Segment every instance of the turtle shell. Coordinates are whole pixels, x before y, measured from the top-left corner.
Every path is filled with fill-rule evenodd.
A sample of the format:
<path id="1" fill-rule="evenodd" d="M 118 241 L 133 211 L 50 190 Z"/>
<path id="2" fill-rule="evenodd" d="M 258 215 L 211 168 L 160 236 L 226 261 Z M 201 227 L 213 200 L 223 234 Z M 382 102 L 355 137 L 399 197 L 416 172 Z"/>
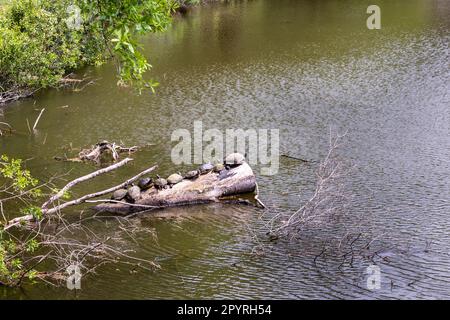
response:
<path id="1" fill-rule="evenodd" d="M 127 192 L 127 198 L 132 201 L 136 201 L 139 200 L 140 196 L 141 196 L 140 192 L 141 192 L 140 188 L 137 186 L 133 186 L 129 188 Z"/>
<path id="2" fill-rule="evenodd" d="M 184 179 L 183 178 L 180 174 L 175 173 L 171 175 L 167 178 L 167 182 L 170 184 L 175 184 L 180 182 Z"/>
<path id="3" fill-rule="evenodd" d="M 167 180 L 163 178 L 159 178 L 157 179 L 156 179 L 154 183 L 156 188 L 162 189 L 163 188 L 167 185 Z"/>
<path id="4" fill-rule="evenodd" d="M 111 198 L 112 200 L 116 200 L 118 201 L 123 200 L 126 196 L 128 191 L 125 189 L 119 189 L 115 191 L 114 192 Z"/>
<path id="5" fill-rule="evenodd" d="M 224 163 L 227 165 L 233 166 L 237 166 L 243 164 L 245 161 L 245 156 L 239 153 L 233 153 L 231 154 L 230 154 L 225 158 Z"/>
<path id="6" fill-rule="evenodd" d="M 213 171 L 214 166 L 210 163 L 205 163 L 200 166 L 198 170 L 199 170 L 200 174 L 204 174 L 211 171 L 212 169 Z"/>
<path id="7" fill-rule="evenodd" d="M 225 168 L 224 164 L 220 163 L 216 164 L 215 163 L 213 170 L 213 171 L 217 173 L 223 170 L 224 168 L 225 170 Z"/>
<path id="8" fill-rule="evenodd" d="M 199 171 L 197 170 L 193 170 L 188 172 L 187 172 L 184 177 L 184 178 L 189 179 L 193 179 L 197 177 L 198 177 L 199 173 Z"/>
<path id="9" fill-rule="evenodd" d="M 141 187 L 141 190 L 144 190 L 149 188 L 152 182 L 152 179 L 147 177 L 145 178 L 143 178 L 139 180 L 138 185 L 140 189 Z"/>

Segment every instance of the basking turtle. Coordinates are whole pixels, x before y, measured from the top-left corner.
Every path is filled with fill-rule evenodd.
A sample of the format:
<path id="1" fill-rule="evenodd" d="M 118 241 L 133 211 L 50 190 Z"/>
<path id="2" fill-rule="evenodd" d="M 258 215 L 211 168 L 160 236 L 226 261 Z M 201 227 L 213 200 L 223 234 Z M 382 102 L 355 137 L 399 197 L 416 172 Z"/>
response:
<path id="1" fill-rule="evenodd" d="M 183 179 L 183 177 L 179 174 L 175 173 L 171 175 L 170 175 L 167 179 L 168 184 L 173 185 L 178 183 L 182 181 Z"/>
<path id="2" fill-rule="evenodd" d="M 137 186 L 133 186 L 128 189 L 127 194 L 126 196 L 129 201 L 133 202 L 138 201 L 141 195 L 141 191 L 139 187 Z"/>
<path id="3" fill-rule="evenodd" d="M 239 153 L 232 153 L 227 156 L 224 161 L 224 164 L 229 166 L 232 167 L 238 166 L 244 163 L 245 161 L 245 156 Z"/>
<path id="4" fill-rule="evenodd" d="M 97 144 L 98 146 L 103 147 L 107 146 L 109 143 L 107 140 L 103 140 L 98 143 Z"/>
<path id="5" fill-rule="evenodd" d="M 145 190 L 149 188 L 150 187 L 152 183 L 152 179 L 148 177 L 146 177 L 139 180 L 138 185 L 141 190 Z"/>
<path id="6" fill-rule="evenodd" d="M 203 164 L 199 167 L 198 172 L 199 170 L 200 174 L 205 174 L 213 170 L 214 166 L 210 163 L 206 163 L 204 164 Z"/>
<path id="7" fill-rule="evenodd" d="M 222 171 L 224 168 L 225 170 L 225 168 L 224 164 L 220 163 L 218 163 L 214 165 L 213 170 L 214 172 L 218 173 Z"/>
<path id="8" fill-rule="evenodd" d="M 116 200 L 118 201 L 123 200 L 126 196 L 128 191 L 125 189 L 119 189 L 115 191 L 114 192 L 111 198 L 112 200 Z"/>
<path id="9" fill-rule="evenodd" d="M 155 188 L 159 189 L 163 189 L 166 188 L 166 187 L 168 183 L 166 179 L 162 178 L 158 175 L 157 174 L 157 178 L 154 182 Z"/>
<path id="10" fill-rule="evenodd" d="M 197 170 L 193 170 L 188 172 L 187 172 L 184 177 L 186 179 L 194 179 L 198 177 L 199 175 L 199 171 Z"/>

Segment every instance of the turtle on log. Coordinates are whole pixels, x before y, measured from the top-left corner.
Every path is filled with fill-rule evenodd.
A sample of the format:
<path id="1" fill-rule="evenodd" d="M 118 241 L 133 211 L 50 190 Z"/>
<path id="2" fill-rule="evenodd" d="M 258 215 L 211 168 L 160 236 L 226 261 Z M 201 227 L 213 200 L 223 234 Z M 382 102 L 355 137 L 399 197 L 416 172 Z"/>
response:
<path id="1" fill-rule="evenodd" d="M 140 199 L 141 195 L 141 189 L 137 186 L 133 186 L 129 188 L 126 195 L 127 200 L 128 200 L 133 203 L 138 200 Z"/>
<path id="2" fill-rule="evenodd" d="M 193 170 L 188 172 L 187 172 L 184 177 L 186 179 L 194 179 L 198 177 L 200 173 L 199 172 L 198 170 Z"/>
<path id="3" fill-rule="evenodd" d="M 173 173 L 175 174 L 170 175 L 167 179 L 168 184 L 173 185 L 178 183 L 182 181 L 183 180 L 183 176 L 182 178 L 181 174 Z"/>
<path id="4" fill-rule="evenodd" d="M 204 163 L 206 164 L 202 164 L 198 169 L 198 170 L 202 176 L 203 173 L 204 174 L 208 173 L 213 170 L 214 167 L 215 166 L 210 163 Z"/>
<path id="5" fill-rule="evenodd" d="M 154 182 L 154 185 L 156 189 L 163 189 L 167 187 L 168 183 L 166 179 L 162 178 L 158 175 L 157 174 L 157 178 Z"/>
<path id="6" fill-rule="evenodd" d="M 149 188 L 151 188 L 150 187 L 152 183 L 153 182 L 151 178 L 147 177 L 139 180 L 138 185 L 141 190 L 145 190 Z"/>
<path id="7" fill-rule="evenodd" d="M 233 154 L 229 154 L 224 160 L 224 164 L 231 167 L 236 167 L 244 163 L 245 161 L 245 156 L 239 153 L 231 153 Z"/>
<path id="8" fill-rule="evenodd" d="M 111 197 L 112 200 L 116 200 L 119 201 L 123 200 L 126 196 L 128 191 L 125 189 L 119 189 L 115 191 L 114 192 Z"/>

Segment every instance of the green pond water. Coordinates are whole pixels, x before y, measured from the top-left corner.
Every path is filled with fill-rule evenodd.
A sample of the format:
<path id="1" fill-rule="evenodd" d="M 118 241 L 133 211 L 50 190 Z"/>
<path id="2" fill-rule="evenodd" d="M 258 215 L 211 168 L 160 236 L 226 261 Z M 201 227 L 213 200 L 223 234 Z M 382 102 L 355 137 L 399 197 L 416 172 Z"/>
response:
<path id="1" fill-rule="evenodd" d="M 122 248 L 136 251 L 135 256 L 154 260 L 161 266 L 160 270 L 131 273 L 128 267 L 108 265 L 82 280 L 82 290 L 76 292 L 43 284 L 27 285 L 21 289 L 0 288 L 0 299 L 86 299 L 276 298 L 310 298 L 325 299 L 348 298 L 450 298 L 450 50 L 450 2 L 437 0 L 377 1 L 381 9 L 382 30 L 368 30 L 366 9 L 373 1 L 254 0 L 212 4 L 195 8 L 186 17 L 177 17 L 168 32 L 143 38 L 146 54 L 154 67 L 148 76 L 160 82 L 157 93 L 137 95 L 133 90 L 116 87 L 115 67 L 110 64 L 77 72 L 97 80 L 80 92 L 65 90 L 45 90 L 31 98 L 7 105 L 0 120 L 11 124 L 17 133 L 0 137 L 0 153 L 28 160 L 27 166 L 35 176 L 44 181 L 53 175 L 67 173 L 67 180 L 95 170 L 90 164 L 56 162 L 52 157 L 66 154 L 70 146 L 78 149 L 105 139 L 131 145 L 152 144 L 134 155 L 135 161 L 126 167 L 74 189 L 74 196 L 95 191 L 118 183 L 155 163 L 161 176 L 189 168 L 171 163 L 171 132 L 182 127 L 192 131 L 194 120 L 202 120 L 204 129 L 251 128 L 280 129 L 280 152 L 310 160 L 307 164 L 282 157 L 278 174 L 271 176 L 260 175 L 260 165 L 254 165 L 262 200 L 269 208 L 265 211 L 249 206 L 217 204 L 172 208 L 158 214 L 148 213 L 133 218 L 133 223 L 156 230 L 158 242 L 147 234 L 138 234 L 135 241 L 125 240 Z M 340 154 L 356 166 L 346 178 L 350 196 L 348 229 L 382 236 L 381 243 L 386 259 L 378 259 L 382 274 L 381 290 L 369 291 L 365 286 L 366 261 L 338 270 L 339 261 L 314 263 L 314 257 L 320 253 L 323 239 L 336 230 L 332 227 L 306 232 L 298 244 L 270 243 L 265 255 L 251 254 L 256 245 L 255 234 L 264 240 L 264 222 L 275 214 L 294 212 L 314 189 L 316 167 L 327 153 L 330 128 L 335 132 L 348 132 Z M 100 236 L 115 232 L 114 225 L 107 227 L 100 221 L 89 226 Z M 29 136 L 26 120 L 33 123 L 42 107 L 46 109 L 34 135 Z M 83 207 L 71 207 L 65 215 L 78 216 Z"/>

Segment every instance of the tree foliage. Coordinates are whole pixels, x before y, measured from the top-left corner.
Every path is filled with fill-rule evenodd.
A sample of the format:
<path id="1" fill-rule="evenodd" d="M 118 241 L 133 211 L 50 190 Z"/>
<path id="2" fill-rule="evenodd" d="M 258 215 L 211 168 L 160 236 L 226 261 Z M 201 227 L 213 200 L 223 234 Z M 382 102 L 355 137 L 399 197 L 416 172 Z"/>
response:
<path id="1" fill-rule="evenodd" d="M 100 64 L 112 56 L 117 61 L 119 84 L 127 85 L 135 83 L 140 87 L 145 84 L 153 88 L 155 83 L 145 83 L 143 75 L 151 66 L 140 50 L 138 38 L 146 33 L 161 31 L 167 28 L 171 20 L 171 15 L 178 4 L 172 0 L 55 0 L 19 0 L 9 3 L 0 13 L 0 92 L 16 88 L 35 88 L 56 86 L 64 75 L 85 65 Z"/>
<path id="2" fill-rule="evenodd" d="M 8 221 L 3 210 L 3 203 L 10 201 L 19 200 L 24 203 L 24 207 L 20 210 L 22 213 L 31 214 L 38 220 L 43 216 L 40 208 L 30 204 L 29 200 L 37 198 L 41 196 L 41 190 L 38 185 L 38 180 L 32 177 L 29 171 L 23 167 L 21 159 L 11 159 L 3 154 L 0 158 L 0 181 L 2 186 L 0 189 L 0 211 L 3 221 L 0 222 L 0 227 Z M 19 236 L 12 236 L 4 231 L 0 228 L 0 284 L 9 285 L 15 285 L 21 282 L 25 277 L 32 280 L 36 275 L 36 270 L 30 266 L 30 257 L 39 247 L 39 243 L 32 233 L 28 233 L 22 240 Z"/>

